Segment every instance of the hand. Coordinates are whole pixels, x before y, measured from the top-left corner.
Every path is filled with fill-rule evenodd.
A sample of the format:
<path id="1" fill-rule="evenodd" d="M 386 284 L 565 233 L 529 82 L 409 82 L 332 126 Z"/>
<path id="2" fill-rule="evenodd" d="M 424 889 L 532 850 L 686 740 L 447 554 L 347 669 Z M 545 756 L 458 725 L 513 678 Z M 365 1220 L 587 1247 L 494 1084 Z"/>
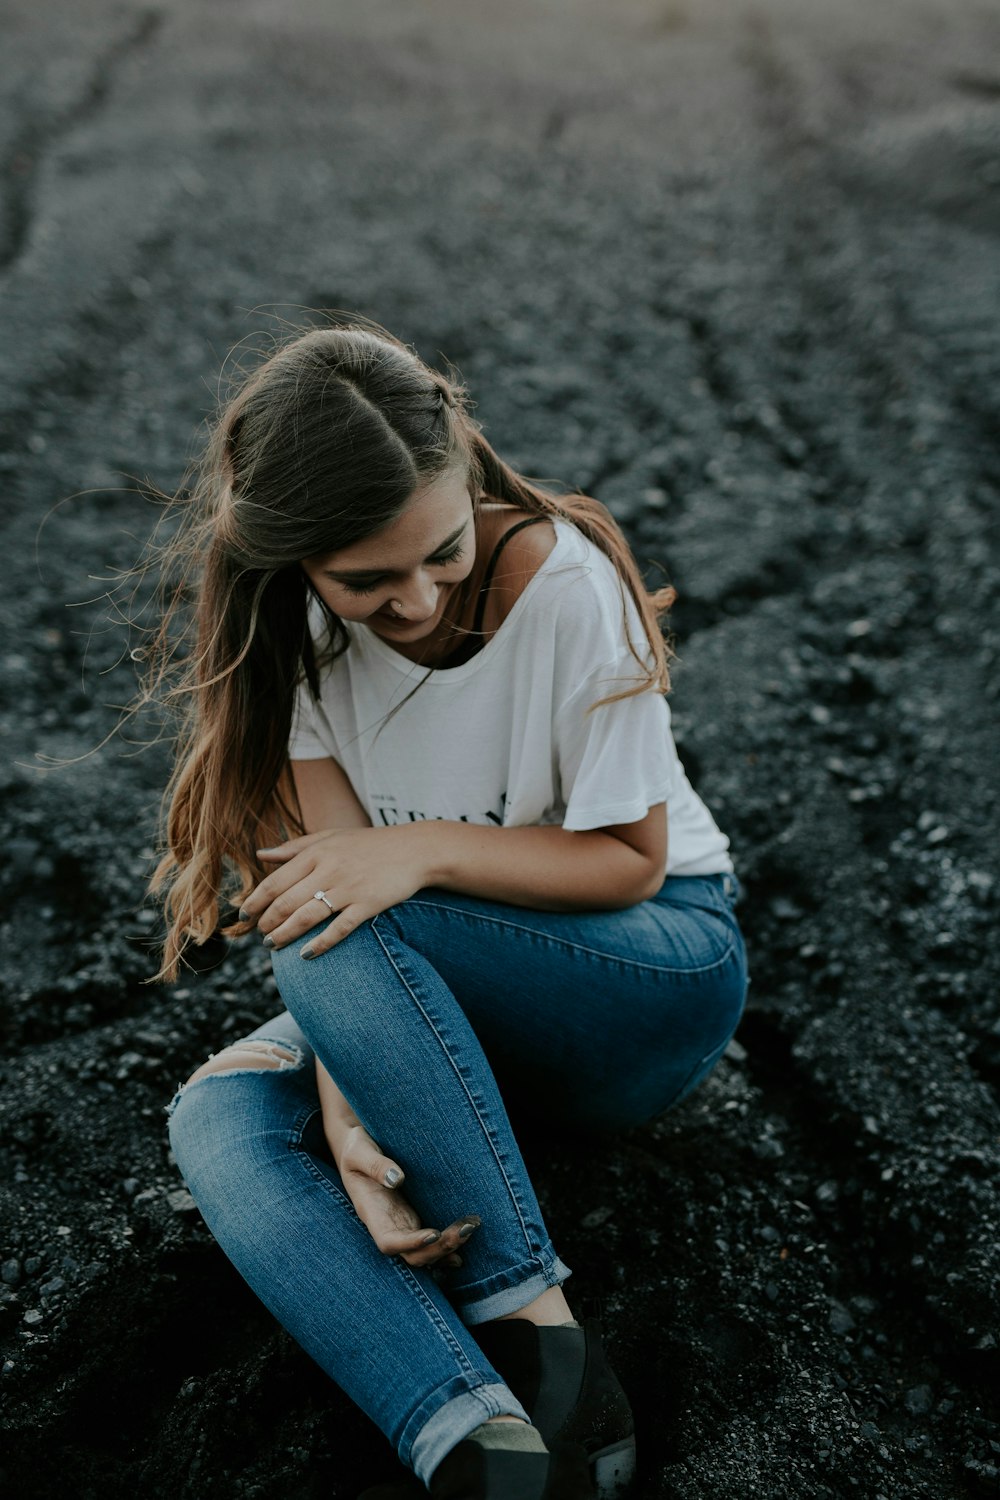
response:
<path id="1" fill-rule="evenodd" d="M 345 1133 L 336 1161 L 344 1186 L 359 1216 L 383 1255 L 397 1255 L 411 1266 L 425 1268 L 441 1265 L 450 1268 L 463 1264 L 457 1249 L 466 1243 L 472 1231 L 463 1236 L 459 1232 L 466 1225 L 478 1226 L 482 1220 L 475 1214 L 463 1215 L 441 1232 L 420 1226 L 420 1216 L 397 1189 L 404 1179 L 402 1169 L 390 1158 L 385 1156 L 364 1128 L 358 1124 Z"/>
<path id="2" fill-rule="evenodd" d="M 269 948 L 280 948 L 311 930 L 329 909 L 314 894 L 321 889 L 338 915 L 302 952 L 302 957 L 315 957 L 328 950 L 364 922 L 404 900 L 430 882 L 422 855 L 427 843 L 420 838 L 421 824 L 381 828 L 330 830 L 293 839 L 277 847 L 257 851 L 262 861 L 278 865 L 245 900 L 239 917 L 256 922 Z"/>

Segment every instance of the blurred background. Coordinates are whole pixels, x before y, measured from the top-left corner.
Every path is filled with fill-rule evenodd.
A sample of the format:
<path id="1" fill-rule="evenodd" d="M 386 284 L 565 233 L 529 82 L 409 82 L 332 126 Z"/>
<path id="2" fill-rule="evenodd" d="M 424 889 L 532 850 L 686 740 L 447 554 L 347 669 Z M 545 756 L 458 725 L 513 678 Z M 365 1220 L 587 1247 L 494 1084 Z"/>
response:
<path id="1" fill-rule="evenodd" d="M 256 944 L 215 953 L 216 966 L 167 989 L 147 986 L 156 913 L 143 901 L 169 753 L 108 737 L 136 685 L 124 627 L 100 601 L 117 571 L 133 563 L 158 514 L 141 488 L 176 489 L 196 451 L 226 363 L 323 308 L 364 313 L 467 381 L 490 442 L 521 471 L 595 494 L 618 515 L 651 579 L 677 586 L 675 728 L 688 772 L 733 841 L 755 976 L 746 1022 L 715 1076 L 670 1118 L 591 1150 L 556 1135 L 524 1144 L 578 1306 L 600 1311 L 638 1418 L 644 1498 L 977 1496 L 998 1492 L 1000 962 L 996 953 L 998 695 L 997 410 L 1000 196 L 1000 10 L 977 0 L 537 0 L 367 0 L 4 1 L 0 120 L 0 524 L 5 565 L 0 650 L 4 1080 L 0 1117 L 6 1161 L 0 1254 L 1 1474 L 12 1496 L 345 1498 L 393 1466 L 386 1443 L 276 1326 L 215 1247 L 168 1157 L 163 1106 L 199 1060 L 281 1008 Z"/>

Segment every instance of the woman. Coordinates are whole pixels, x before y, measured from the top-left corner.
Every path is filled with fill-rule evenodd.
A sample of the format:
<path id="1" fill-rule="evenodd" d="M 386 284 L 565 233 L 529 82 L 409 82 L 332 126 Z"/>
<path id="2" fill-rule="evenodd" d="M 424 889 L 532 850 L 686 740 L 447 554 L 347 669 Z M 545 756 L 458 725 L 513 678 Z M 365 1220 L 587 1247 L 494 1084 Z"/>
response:
<path id="1" fill-rule="evenodd" d="M 623 537 L 605 508 L 582 495 L 554 497 L 501 462 L 468 414 L 467 396 L 380 328 L 355 324 L 309 331 L 280 348 L 248 377 L 217 423 L 176 549 L 187 562 L 160 636 L 156 685 L 179 655 L 186 719 L 169 794 L 167 850 L 154 882 L 165 894 L 169 929 L 162 978 L 173 978 L 186 946 L 216 931 L 225 893 L 241 906 L 228 934 L 258 930 L 270 952 L 285 1012 L 201 1065 L 169 1104 L 171 1146 L 192 1194 L 226 1254 L 289 1332 L 377 1423 L 420 1483 L 448 1500 L 563 1500 L 624 1492 L 635 1464 L 629 1405 L 602 1352 L 597 1322 L 576 1323 L 562 1288 L 571 1271 L 557 1255 L 512 1133 L 500 1089 L 564 1126 L 603 1132 L 652 1120 L 692 1089 L 721 1056 L 741 1013 L 747 981 L 728 843 L 685 778 L 669 732 L 667 652 L 657 622 L 673 595 L 647 595 Z M 171 622 L 195 585 L 191 648 L 177 654 Z"/>

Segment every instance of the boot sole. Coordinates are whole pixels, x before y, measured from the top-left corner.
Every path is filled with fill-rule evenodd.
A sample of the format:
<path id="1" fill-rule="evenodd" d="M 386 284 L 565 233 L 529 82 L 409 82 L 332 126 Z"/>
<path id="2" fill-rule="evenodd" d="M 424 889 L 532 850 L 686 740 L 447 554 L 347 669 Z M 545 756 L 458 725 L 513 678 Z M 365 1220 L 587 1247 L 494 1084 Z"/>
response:
<path id="1" fill-rule="evenodd" d="M 623 1500 L 631 1488 L 636 1473 L 636 1447 L 634 1435 L 600 1450 L 589 1458 L 598 1500 Z"/>

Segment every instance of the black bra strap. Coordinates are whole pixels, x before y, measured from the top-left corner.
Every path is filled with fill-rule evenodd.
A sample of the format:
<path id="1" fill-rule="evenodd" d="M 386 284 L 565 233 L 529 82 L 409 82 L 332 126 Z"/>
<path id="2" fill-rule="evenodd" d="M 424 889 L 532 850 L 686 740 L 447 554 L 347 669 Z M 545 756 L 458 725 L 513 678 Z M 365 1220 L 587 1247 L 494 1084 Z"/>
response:
<path id="1" fill-rule="evenodd" d="M 472 629 L 473 634 L 481 634 L 487 598 L 499 557 L 505 545 L 517 532 L 528 526 L 551 519 L 548 515 L 534 515 L 520 521 L 503 534 L 496 545 L 486 567 L 477 603 Z"/>

